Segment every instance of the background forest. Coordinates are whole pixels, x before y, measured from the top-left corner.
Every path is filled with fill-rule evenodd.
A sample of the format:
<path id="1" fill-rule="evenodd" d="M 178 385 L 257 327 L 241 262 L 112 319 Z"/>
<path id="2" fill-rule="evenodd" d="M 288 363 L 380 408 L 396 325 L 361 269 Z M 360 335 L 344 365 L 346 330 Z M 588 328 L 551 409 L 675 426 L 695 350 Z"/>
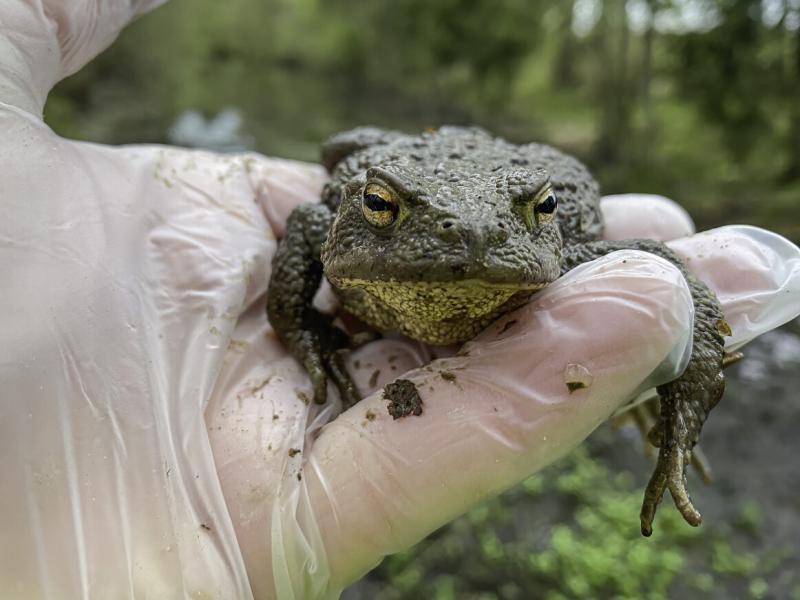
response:
<path id="1" fill-rule="evenodd" d="M 590 164 L 607 193 L 633 191 L 661 193 L 684 203 L 702 226 L 740 221 L 767 225 L 800 239 L 797 211 L 800 181 L 800 0 L 501 0 L 388 0 L 365 2 L 361 0 L 174 0 L 135 25 L 101 58 L 58 87 L 48 102 L 46 119 L 60 134 L 110 143 L 167 142 L 169 127 L 186 110 L 198 110 L 208 119 L 229 106 L 241 114 L 246 145 L 268 154 L 316 160 L 320 140 L 339 130 L 363 123 L 415 131 L 443 123 L 477 123 L 514 141 L 545 141 L 567 149 Z"/>
<path id="2" fill-rule="evenodd" d="M 800 0 L 370 0 L 173 0 L 128 29 L 109 51 L 55 89 L 46 105 L 46 122 L 66 137 L 111 143 L 164 142 L 232 150 L 250 148 L 269 154 L 315 161 L 320 140 L 337 131 L 365 123 L 412 131 L 439 124 L 479 124 L 513 141 L 549 141 L 588 162 L 606 193 L 638 191 L 662 194 L 682 202 L 701 228 L 743 222 L 764 226 L 800 241 Z M 643 541 L 638 532 L 639 496 L 651 466 L 635 429 L 603 427 L 569 459 L 442 529 L 410 551 L 390 558 L 344 595 L 349 599 L 713 598 L 800 598 L 800 442 L 799 438 L 800 327 L 796 322 L 748 346 L 746 360 L 730 370 L 729 393 L 707 426 L 703 444 L 717 475 L 715 485 L 705 488 L 694 475 L 689 482 L 706 522 L 698 531 L 685 526 L 668 506 L 660 511 L 655 538 Z"/>

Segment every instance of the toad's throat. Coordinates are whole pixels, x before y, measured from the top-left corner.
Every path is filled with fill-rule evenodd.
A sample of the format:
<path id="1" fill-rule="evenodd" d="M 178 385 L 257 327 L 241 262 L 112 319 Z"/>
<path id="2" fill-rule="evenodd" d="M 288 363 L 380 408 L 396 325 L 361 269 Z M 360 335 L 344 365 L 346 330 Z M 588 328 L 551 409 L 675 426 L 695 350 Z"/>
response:
<path id="1" fill-rule="evenodd" d="M 545 286 L 545 283 L 497 284 L 474 279 L 444 282 L 374 281 L 351 278 L 331 278 L 331 282 L 339 289 L 360 288 L 401 315 L 405 315 L 417 321 L 438 322 L 465 320 L 475 320 L 494 313 L 514 296 L 521 293 L 530 293 Z"/>

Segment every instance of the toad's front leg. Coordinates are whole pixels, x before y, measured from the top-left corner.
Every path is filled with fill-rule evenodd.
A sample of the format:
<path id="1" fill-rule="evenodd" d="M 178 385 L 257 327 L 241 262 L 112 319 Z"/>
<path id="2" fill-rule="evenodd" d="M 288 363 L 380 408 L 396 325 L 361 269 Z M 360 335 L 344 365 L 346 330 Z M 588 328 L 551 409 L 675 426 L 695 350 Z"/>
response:
<path id="1" fill-rule="evenodd" d="M 273 260 L 273 267 L 269 285 L 267 312 L 268 318 L 277 335 L 292 355 L 303 365 L 312 381 L 315 402 L 321 404 L 327 400 L 327 379 L 331 378 L 339 390 L 345 409 L 360 400 L 358 392 L 344 366 L 343 353 L 349 342 L 347 334 L 332 324 L 332 317 L 321 313 L 313 307 L 312 302 L 321 282 L 323 271 L 320 255 L 322 246 L 333 218 L 331 211 L 326 205 L 308 204 L 297 207 L 289 217 L 285 234 L 279 244 Z"/>
<path id="2" fill-rule="evenodd" d="M 692 452 L 708 414 L 716 406 L 724 390 L 723 366 L 724 348 L 722 334 L 729 334 L 728 327 L 724 320 L 719 302 L 713 292 L 703 283 L 688 272 L 680 259 L 671 250 L 661 243 L 648 240 L 627 240 L 611 242 L 594 242 L 565 248 L 565 271 L 616 250 L 630 249 L 647 251 L 667 259 L 681 270 L 690 288 L 695 310 L 692 351 L 687 367 L 680 377 L 657 388 L 660 399 L 660 415 L 658 423 L 647 437 L 659 450 L 657 464 L 646 490 L 641 512 L 641 530 L 644 536 L 651 536 L 653 519 L 658 505 L 666 489 L 670 491 L 676 506 L 686 521 L 692 525 L 699 525 L 701 518 L 690 499 L 686 487 L 686 468 L 692 459 Z"/>

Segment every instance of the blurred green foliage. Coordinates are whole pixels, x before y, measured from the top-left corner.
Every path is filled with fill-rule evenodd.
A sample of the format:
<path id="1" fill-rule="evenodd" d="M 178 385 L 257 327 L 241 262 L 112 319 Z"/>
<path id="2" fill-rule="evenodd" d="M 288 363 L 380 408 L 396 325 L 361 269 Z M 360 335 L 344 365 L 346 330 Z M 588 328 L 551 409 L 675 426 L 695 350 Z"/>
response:
<path id="1" fill-rule="evenodd" d="M 226 107 L 239 108 L 260 152 L 315 160 L 320 139 L 339 130 L 367 123 L 413 131 L 443 123 L 477 123 L 514 141 L 544 140 L 571 151 L 590 164 L 608 193 L 631 191 L 662 193 L 684 203 L 702 227 L 734 222 L 761 224 L 800 240 L 800 7 L 795 0 L 502 0 L 382 0 L 365 3 L 357 0 L 174 0 L 127 29 L 114 46 L 91 65 L 55 88 L 46 108 L 46 119 L 58 132 L 76 138 L 115 143 L 165 141 L 168 127 L 184 110 L 197 109 L 210 117 Z"/>
<path id="2" fill-rule="evenodd" d="M 408 551 L 389 557 L 370 576 L 371 581 L 385 584 L 368 589 L 363 597 L 378 600 L 415 600 L 421 598 L 441 600 L 522 600 L 534 597 L 549 600 L 610 598 L 625 600 L 701 597 L 715 589 L 720 597 L 765 598 L 769 589 L 765 577 L 780 564 L 784 554 L 758 557 L 736 546 L 719 532 L 705 532 L 685 526 L 679 514 L 668 506 L 657 514 L 658 535 L 649 539 L 641 538 L 635 517 L 641 504 L 641 490 L 628 473 L 613 474 L 583 447 L 559 464 L 499 498 L 486 502 Z"/>

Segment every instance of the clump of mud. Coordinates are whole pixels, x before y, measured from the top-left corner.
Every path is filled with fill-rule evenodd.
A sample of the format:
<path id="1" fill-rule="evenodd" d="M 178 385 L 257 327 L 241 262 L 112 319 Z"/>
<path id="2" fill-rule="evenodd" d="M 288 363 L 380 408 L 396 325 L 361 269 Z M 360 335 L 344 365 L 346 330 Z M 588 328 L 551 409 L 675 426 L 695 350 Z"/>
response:
<path id="1" fill-rule="evenodd" d="M 409 415 L 420 416 L 423 411 L 422 407 L 423 403 L 421 398 L 414 383 L 406 379 L 399 379 L 384 386 L 383 398 L 389 403 L 387 408 L 388 412 L 395 420 Z"/>

